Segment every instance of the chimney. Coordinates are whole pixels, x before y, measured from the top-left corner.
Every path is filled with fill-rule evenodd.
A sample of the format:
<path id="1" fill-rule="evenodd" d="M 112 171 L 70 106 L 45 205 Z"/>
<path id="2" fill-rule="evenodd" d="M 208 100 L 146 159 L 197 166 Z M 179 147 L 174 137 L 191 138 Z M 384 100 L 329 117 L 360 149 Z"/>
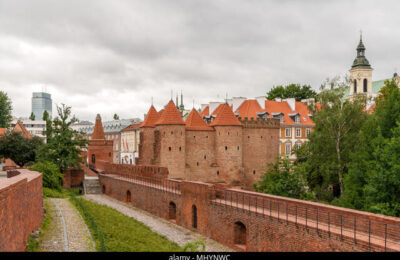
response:
<path id="1" fill-rule="evenodd" d="M 234 113 L 247 98 L 243 97 L 234 97 L 232 99 L 233 107 L 233 111 Z"/>
<path id="2" fill-rule="evenodd" d="M 286 98 L 288 99 L 283 100 L 287 102 L 292 111 L 295 111 L 295 105 L 296 101 L 295 98 Z"/>
<path id="3" fill-rule="evenodd" d="M 265 103 L 266 99 L 265 96 L 258 96 L 260 97 L 256 97 L 256 99 L 258 103 L 263 110 L 265 109 Z"/>

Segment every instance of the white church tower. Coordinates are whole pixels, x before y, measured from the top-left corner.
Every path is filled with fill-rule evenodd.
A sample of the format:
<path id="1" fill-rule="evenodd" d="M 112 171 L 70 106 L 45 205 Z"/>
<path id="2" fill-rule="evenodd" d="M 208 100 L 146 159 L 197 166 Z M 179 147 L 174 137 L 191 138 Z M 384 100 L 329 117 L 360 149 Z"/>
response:
<path id="1" fill-rule="evenodd" d="M 365 47 L 362 41 L 362 35 L 360 35 L 360 40 L 359 44 L 357 48 L 357 55 L 350 70 L 350 99 L 352 99 L 353 95 L 358 94 L 365 94 L 369 97 L 374 96 L 372 89 L 372 72 L 373 70 L 365 56 Z"/>

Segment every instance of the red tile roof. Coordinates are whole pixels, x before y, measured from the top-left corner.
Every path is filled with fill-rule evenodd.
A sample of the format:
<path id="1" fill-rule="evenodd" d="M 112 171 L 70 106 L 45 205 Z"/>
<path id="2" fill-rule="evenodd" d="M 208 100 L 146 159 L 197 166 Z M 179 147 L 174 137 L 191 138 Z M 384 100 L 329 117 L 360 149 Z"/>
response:
<path id="1" fill-rule="evenodd" d="M 172 100 L 165 106 L 165 107 L 159 119 L 157 120 L 156 125 L 183 125 L 185 124 L 180 113 L 177 109 L 175 105 Z"/>
<path id="2" fill-rule="evenodd" d="M 257 100 L 245 100 L 241 105 L 235 112 L 240 114 L 238 115 L 244 119 L 245 117 L 257 119 L 257 112 L 268 112 L 269 118 L 273 118 L 272 113 L 282 113 L 284 118 L 283 125 L 293 125 L 293 124 L 314 126 L 314 124 L 309 116 L 310 112 L 307 107 L 307 104 L 300 102 L 295 102 L 295 111 L 292 110 L 287 102 L 285 101 L 278 102 L 274 100 L 265 100 L 265 109 L 262 109 Z M 295 123 L 294 119 L 288 114 L 296 114 L 297 112 L 300 116 L 300 123 Z M 317 106 L 320 104 L 316 104 Z"/>
<path id="3" fill-rule="evenodd" d="M 232 107 L 225 103 L 226 104 L 221 104 L 216 110 L 220 109 L 220 111 L 217 111 L 217 114 L 215 119 L 211 122 L 210 126 L 240 126 L 242 125 L 238 119 L 236 117 L 232 110 Z"/>
<path id="4" fill-rule="evenodd" d="M 201 117 L 206 116 L 210 115 L 209 114 L 209 106 L 206 106 L 200 114 Z"/>
<path id="5" fill-rule="evenodd" d="M 136 129 L 140 127 L 141 123 L 134 123 L 125 128 L 121 130 L 121 132 L 123 131 L 127 131 Z"/>
<path id="6" fill-rule="evenodd" d="M 31 134 L 28 132 L 22 122 L 18 121 L 13 130 L 13 132 L 19 132 L 26 137 L 30 139 L 32 138 Z"/>
<path id="7" fill-rule="evenodd" d="M 96 120 L 91 140 L 104 140 L 105 138 L 104 132 L 100 115 L 98 114 L 97 113 Z"/>
<path id="8" fill-rule="evenodd" d="M 6 131 L 6 128 L 0 128 L 0 137 L 4 135 Z"/>
<path id="9" fill-rule="evenodd" d="M 148 112 L 146 117 L 142 123 L 141 123 L 140 127 L 154 127 L 155 125 L 155 124 L 160 117 L 160 115 L 153 106 L 151 106 Z"/>
<path id="10" fill-rule="evenodd" d="M 198 112 L 194 109 L 192 109 L 186 120 L 186 129 L 189 130 L 209 131 L 215 130 L 213 128 L 207 125 Z"/>

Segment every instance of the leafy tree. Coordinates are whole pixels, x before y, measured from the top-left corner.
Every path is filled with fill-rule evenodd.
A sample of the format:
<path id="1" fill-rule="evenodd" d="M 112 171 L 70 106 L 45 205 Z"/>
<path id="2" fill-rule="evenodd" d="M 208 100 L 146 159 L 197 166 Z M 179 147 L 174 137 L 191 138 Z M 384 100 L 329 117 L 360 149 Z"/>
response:
<path id="1" fill-rule="evenodd" d="M 303 172 L 301 168 L 297 168 L 292 164 L 288 158 L 284 157 L 279 159 L 276 163 L 269 165 L 269 168 L 258 183 L 254 184 L 254 187 L 256 191 L 270 194 L 288 197 L 303 199 L 307 198 L 311 198 L 311 194 L 309 192 L 305 181 L 303 176 Z"/>
<path id="2" fill-rule="evenodd" d="M 119 116 L 115 113 L 113 117 L 114 120 L 119 120 Z"/>
<path id="3" fill-rule="evenodd" d="M 52 133 L 52 122 L 49 113 L 45 110 L 43 113 L 42 120 L 46 121 L 46 129 L 43 134 L 44 135 L 46 136 L 46 139 L 47 143 L 50 137 L 51 139 Z"/>
<path id="4" fill-rule="evenodd" d="M 0 128 L 9 128 L 12 117 L 11 113 L 12 109 L 12 104 L 6 92 L 0 91 Z"/>
<path id="5" fill-rule="evenodd" d="M 26 163 L 30 162 L 34 162 L 36 159 L 37 151 L 42 144 L 42 140 L 38 137 L 35 136 L 30 139 L 23 136 L 18 132 L 11 132 L 4 135 L 0 140 L 0 157 L 9 158 L 15 162 L 15 163 L 21 167 L 25 165 Z"/>
<path id="6" fill-rule="evenodd" d="M 78 121 L 75 116 L 71 117 L 71 108 L 62 104 L 62 107 L 57 106 L 58 116 L 53 120 L 52 124 L 51 133 L 48 137 L 47 144 L 40 149 L 39 156 L 40 161 L 49 161 L 56 164 L 61 172 L 63 172 L 69 168 L 79 168 L 82 162 L 82 159 L 79 155 L 82 149 L 87 147 L 88 141 L 83 134 L 70 128 L 72 124 Z"/>
<path id="7" fill-rule="evenodd" d="M 29 118 L 30 120 L 34 121 L 35 119 L 35 115 L 32 111 L 31 114 Z"/>
<path id="8" fill-rule="evenodd" d="M 400 117 L 400 91 L 393 80 L 385 82 L 385 86 L 380 90 L 380 95 L 376 100 L 375 112 L 369 116 L 362 129 L 360 143 L 352 156 L 352 162 L 349 166 L 349 172 L 344 181 L 345 186 L 344 195 L 337 201 L 337 205 L 389 215 L 395 215 L 400 216 L 400 210 L 399 206 L 400 199 L 398 178 L 397 174 L 400 164 L 397 158 L 400 156 L 398 149 L 400 132 L 398 124 Z"/>
<path id="9" fill-rule="evenodd" d="M 267 98 L 268 100 L 272 100 L 276 98 L 280 98 L 284 99 L 289 98 L 295 98 L 297 102 L 303 100 L 301 99 L 315 98 L 317 94 L 309 85 L 305 85 L 301 86 L 300 84 L 288 84 L 290 85 L 282 86 L 283 85 L 274 87 L 268 92 L 267 93 Z"/>
<path id="10" fill-rule="evenodd" d="M 43 177 L 43 186 L 48 188 L 60 190 L 61 189 L 62 177 L 63 177 L 59 170 L 58 166 L 55 164 L 51 162 L 46 161 L 42 161 L 35 164 L 30 168 L 33 170 L 42 173 Z"/>
<path id="11" fill-rule="evenodd" d="M 343 177 L 348 173 L 348 166 L 351 161 L 350 156 L 359 143 L 360 132 L 367 115 L 363 110 L 365 105 L 365 99 L 361 96 L 356 96 L 352 101 L 343 98 L 349 81 L 337 77 L 331 80 L 327 79 L 321 87 L 321 91 L 316 99 L 321 106 L 310 105 L 315 125 L 314 130 L 309 137 L 309 142 L 306 143 L 304 148 L 300 150 L 300 157 L 304 162 L 304 171 L 306 172 L 308 184 L 319 200 L 330 201 L 340 196 L 344 189 Z"/>

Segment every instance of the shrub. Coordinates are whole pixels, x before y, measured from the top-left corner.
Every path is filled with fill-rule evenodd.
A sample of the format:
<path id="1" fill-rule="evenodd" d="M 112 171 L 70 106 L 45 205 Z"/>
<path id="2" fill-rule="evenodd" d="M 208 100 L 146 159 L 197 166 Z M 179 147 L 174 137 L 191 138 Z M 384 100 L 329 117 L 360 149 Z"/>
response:
<path id="1" fill-rule="evenodd" d="M 47 161 L 41 161 L 32 166 L 31 169 L 38 172 L 42 173 L 43 177 L 43 186 L 48 188 L 60 190 L 61 189 L 62 177 L 63 177 L 59 170 L 58 166 L 55 164 L 51 162 Z"/>

